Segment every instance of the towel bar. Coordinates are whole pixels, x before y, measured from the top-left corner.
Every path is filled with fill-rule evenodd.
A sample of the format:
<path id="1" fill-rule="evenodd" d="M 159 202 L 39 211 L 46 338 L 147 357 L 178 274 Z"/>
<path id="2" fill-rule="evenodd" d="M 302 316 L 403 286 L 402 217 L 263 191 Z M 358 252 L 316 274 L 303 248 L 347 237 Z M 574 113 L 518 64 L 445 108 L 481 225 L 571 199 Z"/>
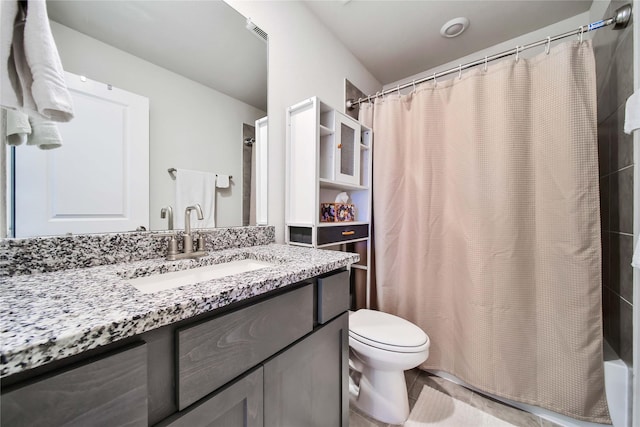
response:
<path id="1" fill-rule="evenodd" d="M 169 167 L 168 172 L 171 176 L 171 177 L 175 179 L 175 174 L 177 171 L 177 169 L 175 168 L 170 168 Z M 233 178 L 231 174 L 229 177 L 229 179 L 231 179 Z M 217 174 L 216 175 L 217 177 Z"/>

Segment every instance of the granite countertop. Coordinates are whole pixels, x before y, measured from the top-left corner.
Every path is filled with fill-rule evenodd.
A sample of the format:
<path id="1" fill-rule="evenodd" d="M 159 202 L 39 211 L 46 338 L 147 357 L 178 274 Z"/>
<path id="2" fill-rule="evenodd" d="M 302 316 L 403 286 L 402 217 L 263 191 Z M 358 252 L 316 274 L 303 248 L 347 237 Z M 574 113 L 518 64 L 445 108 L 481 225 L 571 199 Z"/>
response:
<path id="1" fill-rule="evenodd" d="M 185 319 L 237 302 L 346 266 L 359 260 L 358 254 L 274 244 L 214 251 L 197 260 L 167 261 L 163 259 L 156 259 L 4 278 L 0 295 L 0 377 L 4 377 Z M 275 266 L 183 287 L 144 294 L 127 283 L 128 279 L 154 274 L 180 270 L 246 258 L 272 262 Z"/>

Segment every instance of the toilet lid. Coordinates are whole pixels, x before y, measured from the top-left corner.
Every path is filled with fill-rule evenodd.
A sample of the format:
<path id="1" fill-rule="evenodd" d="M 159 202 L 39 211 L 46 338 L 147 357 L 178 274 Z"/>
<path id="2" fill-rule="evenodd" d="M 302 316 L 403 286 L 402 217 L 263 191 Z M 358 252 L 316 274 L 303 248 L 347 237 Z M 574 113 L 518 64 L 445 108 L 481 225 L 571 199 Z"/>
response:
<path id="1" fill-rule="evenodd" d="M 372 344 L 378 343 L 384 346 L 403 347 L 419 347 L 424 345 L 428 341 L 428 337 L 423 330 L 414 324 L 399 317 L 383 312 L 365 309 L 361 309 L 349 315 L 349 333 L 355 338 L 361 337 L 364 342 L 368 341 Z"/>

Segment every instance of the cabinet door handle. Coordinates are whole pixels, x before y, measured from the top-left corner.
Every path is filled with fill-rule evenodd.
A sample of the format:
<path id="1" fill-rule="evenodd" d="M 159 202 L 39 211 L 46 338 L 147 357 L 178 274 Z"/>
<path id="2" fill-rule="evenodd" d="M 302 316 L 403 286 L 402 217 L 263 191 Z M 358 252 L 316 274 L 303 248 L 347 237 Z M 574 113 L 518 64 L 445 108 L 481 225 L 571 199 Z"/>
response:
<path id="1" fill-rule="evenodd" d="M 342 234 L 344 236 L 349 236 L 355 234 L 355 231 L 342 231 L 341 235 Z"/>
<path id="2" fill-rule="evenodd" d="M 341 143 L 337 145 L 337 148 L 340 149 L 342 148 L 342 144 Z"/>

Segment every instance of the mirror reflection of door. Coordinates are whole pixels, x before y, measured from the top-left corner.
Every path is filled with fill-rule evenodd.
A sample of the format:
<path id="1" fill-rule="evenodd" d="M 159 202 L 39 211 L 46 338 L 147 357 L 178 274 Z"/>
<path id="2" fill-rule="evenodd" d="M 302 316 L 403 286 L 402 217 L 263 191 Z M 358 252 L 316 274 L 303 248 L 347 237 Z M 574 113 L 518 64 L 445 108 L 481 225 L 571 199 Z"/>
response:
<path id="1" fill-rule="evenodd" d="M 13 230 L 14 237 L 87 233 L 132 231 L 142 227 L 149 229 L 149 100 L 145 97 L 67 72 L 66 80 L 75 108 L 75 118 L 69 122 L 56 124 L 62 139 L 62 146 L 49 150 L 40 150 L 36 146 L 20 145 L 13 150 L 12 173 L 15 184 Z M 34 127 L 32 136 L 38 131 Z"/>
<path id="2" fill-rule="evenodd" d="M 242 177 L 243 181 L 242 212 L 242 226 L 256 225 L 256 200 L 255 196 L 256 192 L 256 158 L 254 146 L 255 146 L 255 127 L 244 122 L 242 132 Z"/>

